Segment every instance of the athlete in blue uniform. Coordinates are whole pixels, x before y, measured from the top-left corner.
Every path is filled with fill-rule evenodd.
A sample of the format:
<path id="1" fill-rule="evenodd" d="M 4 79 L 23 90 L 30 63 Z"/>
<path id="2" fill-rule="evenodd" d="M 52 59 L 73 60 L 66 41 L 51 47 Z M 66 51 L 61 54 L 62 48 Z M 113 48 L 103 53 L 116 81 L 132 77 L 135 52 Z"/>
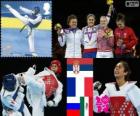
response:
<path id="1" fill-rule="evenodd" d="M 23 92 L 24 92 L 24 90 L 22 86 L 20 86 L 20 79 L 18 79 L 18 77 L 14 74 L 7 74 L 9 75 L 5 75 L 3 78 L 1 93 L 1 101 L 3 108 L 2 115 L 5 116 L 31 116 L 31 115 L 27 107 L 24 102 L 24 96 L 25 96 Z"/>

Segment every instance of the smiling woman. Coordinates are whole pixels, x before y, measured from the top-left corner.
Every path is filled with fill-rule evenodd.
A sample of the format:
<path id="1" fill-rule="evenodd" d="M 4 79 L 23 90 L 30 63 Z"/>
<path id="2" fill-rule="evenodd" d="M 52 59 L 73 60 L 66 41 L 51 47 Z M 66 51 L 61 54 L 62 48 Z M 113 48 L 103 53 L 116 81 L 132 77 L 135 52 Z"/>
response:
<path id="1" fill-rule="evenodd" d="M 60 32 L 62 32 L 61 30 L 63 29 L 58 29 L 57 31 L 58 37 L 58 41 L 61 47 L 65 46 L 66 45 L 65 59 L 66 58 L 80 58 L 82 57 L 81 48 L 83 36 L 82 32 L 77 26 L 78 20 L 77 16 L 72 14 L 73 15 L 69 15 L 67 19 L 67 25 L 69 26 L 68 29 L 64 29 L 63 33 Z"/>
<path id="2" fill-rule="evenodd" d="M 94 75 L 96 77 L 95 80 L 97 82 L 94 82 L 94 113 L 96 112 L 100 113 L 102 112 L 106 113 L 105 115 L 117 116 L 124 115 L 131 116 L 131 115 L 135 116 L 140 115 L 140 99 L 139 101 L 140 95 L 140 89 L 137 85 L 139 78 L 139 72 L 137 69 L 140 65 L 139 66 L 140 62 L 137 60 L 122 60 L 120 61 L 112 59 L 111 61 L 111 58 L 107 64 L 105 63 L 108 61 L 96 59 L 98 60 L 95 60 L 95 65 L 96 69 Z M 100 96 L 98 92 L 98 91 L 101 87 L 100 88 L 101 84 L 98 82 L 100 81 L 107 84 L 105 84 L 105 89 L 103 89 L 103 93 L 102 91 Z M 130 74 L 132 69 L 133 77 L 134 78 L 130 78 L 136 81 L 129 81 Z M 115 82 L 111 82 L 109 81 L 113 81 L 114 78 L 111 77 L 115 77 Z M 105 77 L 107 77 L 104 80 L 103 76 L 106 75 Z M 111 74 L 110 70 L 112 70 L 113 73 Z M 104 100 L 101 102 L 98 100 Z M 105 103 L 104 101 L 105 99 L 106 101 Z M 107 69 L 104 68 L 107 67 Z M 137 73 L 136 74 L 136 75 L 133 74 Z M 114 66 L 115 64 L 115 68 Z M 131 66 L 131 70 L 130 68 Z M 114 73 L 113 71 L 114 69 Z"/>
<path id="3" fill-rule="evenodd" d="M 130 77 L 131 72 L 130 68 L 127 62 L 123 61 L 120 61 L 115 67 L 114 71 L 114 75 L 117 81 L 118 78 L 118 80 L 121 79 L 124 81 L 128 81 L 129 79 L 129 75 Z"/>

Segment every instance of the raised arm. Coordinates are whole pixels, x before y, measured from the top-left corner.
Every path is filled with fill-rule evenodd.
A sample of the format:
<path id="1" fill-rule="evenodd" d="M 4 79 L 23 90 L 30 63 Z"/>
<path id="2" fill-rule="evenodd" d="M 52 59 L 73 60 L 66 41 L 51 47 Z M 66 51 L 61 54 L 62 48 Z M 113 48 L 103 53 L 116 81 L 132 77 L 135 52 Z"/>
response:
<path id="1" fill-rule="evenodd" d="M 31 15 L 33 12 L 33 11 L 24 7 L 20 6 L 20 8 L 19 6 L 20 10 L 24 11 L 23 12 Z"/>
<path id="2" fill-rule="evenodd" d="M 98 91 L 101 87 L 102 85 L 99 81 L 95 81 L 97 82 L 94 82 L 93 87 L 94 87 L 93 94 L 94 98 L 93 96 L 93 110 L 94 112 L 98 112 L 98 106 L 97 105 L 99 101 L 99 99 L 103 98 L 101 97 L 109 96 L 109 94 L 107 88 L 105 89 L 101 95 L 100 96 Z"/>
<path id="3" fill-rule="evenodd" d="M 110 5 L 108 11 L 107 16 L 106 16 L 109 24 L 110 20 L 110 19 L 113 8 L 113 5 Z"/>
<path id="4" fill-rule="evenodd" d="M 66 38 L 65 34 L 58 34 L 58 41 L 61 47 L 63 47 L 66 43 Z"/>

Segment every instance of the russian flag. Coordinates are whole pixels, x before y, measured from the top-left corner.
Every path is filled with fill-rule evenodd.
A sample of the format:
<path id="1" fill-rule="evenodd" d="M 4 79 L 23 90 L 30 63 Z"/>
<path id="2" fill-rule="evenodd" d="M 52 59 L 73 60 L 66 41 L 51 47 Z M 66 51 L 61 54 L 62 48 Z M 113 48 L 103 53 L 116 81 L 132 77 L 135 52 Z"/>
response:
<path id="1" fill-rule="evenodd" d="M 89 105 L 90 107 L 89 103 L 90 105 L 89 100 L 90 102 L 89 98 L 90 97 L 78 97 L 80 98 L 76 97 L 67 97 L 67 116 L 91 116 L 89 112 Z"/>
<path id="2" fill-rule="evenodd" d="M 67 116 L 80 116 L 80 99 L 77 97 L 67 97 Z"/>

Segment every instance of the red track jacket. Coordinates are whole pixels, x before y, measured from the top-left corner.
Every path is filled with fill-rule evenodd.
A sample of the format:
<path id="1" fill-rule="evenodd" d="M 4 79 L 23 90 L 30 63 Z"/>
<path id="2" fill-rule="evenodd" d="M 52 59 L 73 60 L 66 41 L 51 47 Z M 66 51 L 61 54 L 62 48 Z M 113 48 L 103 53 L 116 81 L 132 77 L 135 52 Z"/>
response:
<path id="1" fill-rule="evenodd" d="M 123 29 L 116 28 L 114 33 L 115 37 L 115 54 L 119 54 L 117 55 L 121 54 L 130 53 L 132 51 L 132 47 L 136 45 L 137 43 L 137 38 L 132 28 L 128 27 L 126 27 Z M 117 43 L 119 40 L 120 38 L 122 41 L 122 46 L 118 46 Z"/>

